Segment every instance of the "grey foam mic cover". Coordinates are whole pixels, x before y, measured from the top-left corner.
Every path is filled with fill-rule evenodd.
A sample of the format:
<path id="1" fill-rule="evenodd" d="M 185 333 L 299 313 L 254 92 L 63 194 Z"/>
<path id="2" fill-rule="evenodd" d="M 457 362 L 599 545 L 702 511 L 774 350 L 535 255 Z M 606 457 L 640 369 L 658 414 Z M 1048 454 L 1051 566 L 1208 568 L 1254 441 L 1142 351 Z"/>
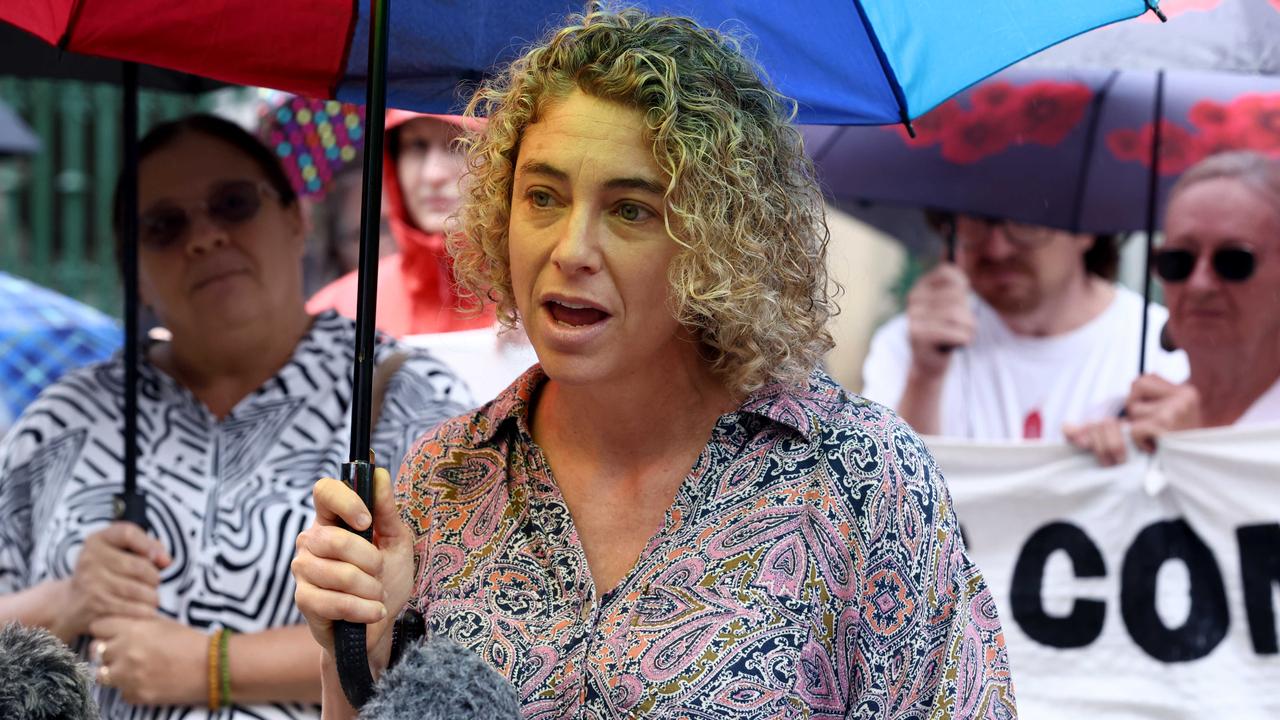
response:
<path id="1" fill-rule="evenodd" d="M 0 630 L 0 718 L 7 720 L 88 720 L 98 718 L 99 714 L 92 692 L 92 683 L 87 666 L 64 644 L 47 630 L 10 623 Z"/>
<path id="2" fill-rule="evenodd" d="M 506 679 L 472 652 L 449 638 L 441 636 L 428 636 L 423 640 L 407 648 L 399 662 L 379 678 L 372 697 L 360 712 L 361 720 L 519 720 L 521 716 L 519 699 L 515 689 Z"/>

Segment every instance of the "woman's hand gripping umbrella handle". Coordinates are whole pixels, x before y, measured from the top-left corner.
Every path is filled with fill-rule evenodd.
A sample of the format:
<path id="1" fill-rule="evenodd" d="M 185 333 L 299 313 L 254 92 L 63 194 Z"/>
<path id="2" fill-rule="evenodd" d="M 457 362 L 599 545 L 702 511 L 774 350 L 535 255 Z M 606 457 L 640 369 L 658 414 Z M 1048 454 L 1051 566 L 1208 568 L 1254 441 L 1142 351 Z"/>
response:
<path id="1" fill-rule="evenodd" d="M 360 709 L 372 695 L 374 682 L 369 667 L 366 639 L 366 625 L 344 621 L 335 621 L 333 627 L 335 660 L 346 696 L 353 708 Z M 373 463 L 364 461 L 351 461 L 341 465 L 342 479 L 360 498 L 371 512 L 374 506 Z M 372 522 L 365 530 L 355 530 L 342 522 L 344 528 L 371 542 L 373 538 Z"/>

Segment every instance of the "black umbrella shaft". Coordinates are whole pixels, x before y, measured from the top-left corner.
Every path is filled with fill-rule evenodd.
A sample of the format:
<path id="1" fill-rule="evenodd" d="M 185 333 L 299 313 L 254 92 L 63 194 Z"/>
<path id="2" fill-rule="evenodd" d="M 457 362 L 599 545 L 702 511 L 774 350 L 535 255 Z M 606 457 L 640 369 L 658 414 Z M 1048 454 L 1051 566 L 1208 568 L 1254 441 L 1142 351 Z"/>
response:
<path id="1" fill-rule="evenodd" d="M 121 235 L 124 306 L 124 423 L 123 432 L 124 454 L 124 471 L 123 494 L 126 503 L 137 494 L 138 444 L 137 440 L 139 336 L 138 307 L 138 288 L 139 284 L 138 259 L 138 69 L 135 63 L 123 63 L 122 135 L 123 165 L 121 188 Z"/>
<path id="2" fill-rule="evenodd" d="M 352 434 L 350 459 L 342 468 L 343 480 L 347 481 L 372 511 L 373 493 L 373 466 L 370 460 L 376 312 L 376 299 L 381 219 L 380 204 L 385 119 L 389 0 L 372 0 L 366 107 L 366 129 L 360 248 L 358 264 L 358 289 L 352 408 Z M 338 620 L 333 626 L 336 664 L 344 694 L 354 708 L 361 708 L 372 694 L 373 682 L 367 659 L 366 626 Z M 359 534 L 372 540 L 372 527 Z"/>
<path id="3" fill-rule="evenodd" d="M 389 0 L 372 0 L 372 20 L 366 104 L 366 134 L 363 164 L 363 184 L 361 230 L 358 266 L 358 288 L 353 398 L 353 418 L 350 461 L 367 462 L 370 458 L 371 418 L 377 283 L 381 221 L 382 163 L 385 131 L 387 43 Z"/>
<path id="4" fill-rule="evenodd" d="M 1156 72 L 1156 78 L 1153 117 L 1153 129 L 1150 153 L 1146 215 L 1146 242 L 1143 281 L 1143 313 L 1140 338 L 1139 376 L 1144 374 L 1146 368 L 1147 340 L 1149 328 L 1149 311 L 1152 293 L 1152 261 L 1157 223 L 1157 206 L 1160 171 L 1159 165 L 1162 136 L 1164 81 L 1164 72 L 1161 70 Z"/>

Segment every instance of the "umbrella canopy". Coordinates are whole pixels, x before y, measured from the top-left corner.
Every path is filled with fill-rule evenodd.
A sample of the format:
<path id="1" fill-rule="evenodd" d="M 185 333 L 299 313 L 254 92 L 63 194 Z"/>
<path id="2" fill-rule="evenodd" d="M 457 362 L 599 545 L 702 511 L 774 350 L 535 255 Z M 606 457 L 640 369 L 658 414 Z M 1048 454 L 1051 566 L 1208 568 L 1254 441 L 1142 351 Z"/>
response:
<path id="1" fill-rule="evenodd" d="M 1159 156 L 1158 212 L 1163 215 L 1163 200 L 1180 173 L 1211 152 L 1246 148 L 1280 155 L 1280 79 L 1190 71 L 1167 75 L 1158 109 L 1156 72 L 1132 71 L 1018 69 L 1008 70 L 939 106 L 916 122 L 918 137 L 911 139 L 899 128 L 809 127 L 802 129 L 825 191 L 839 203 L 875 201 L 1007 218 L 1079 232 L 1102 233 L 1143 230 L 1146 226 L 1152 138 L 1157 110 L 1162 117 Z"/>
<path id="2" fill-rule="evenodd" d="M 900 0 L 813 0 L 800 11 L 791 5 L 750 0 L 647 0 L 637 3 L 653 11 L 689 15 L 710 26 L 742 30 L 756 49 L 757 58 L 784 94 L 799 100 L 801 122 L 874 124 L 895 123 L 919 115 L 971 83 L 1063 39 L 1147 11 L 1147 0 L 1081 0 L 1049 6 L 1031 1 L 973 0 L 963 3 L 905 3 Z M 315 97 L 362 101 L 367 71 L 370 0 L 225 0 L 176 4 L 163 0 L 136 0 L 126 3 L 85 0 L 49 0 L 0 6 L 0 18 L 64 49 L 166 67 L 239 84 L 266 86 Z M 462 3 L 426 0 L 393 6 L 387 75 L 389 105 L 428 112 L 452 112 L 459 108 L 458 80 L 476 80 L 586 4 L 576 0 L 531 0 L 519 3 Z"/>
<path id="3" fill-rule="evenodd" d="M 5 103 L 0 102 L 0 155 L 31 154 L 38 152 L 40 148 L 40 140 Z"/>
<path id="4" fill-rule="evenodd" d="M 1169 19 L 1165 25 L 1148 16 L 1117 24 L 1077 38 L 1020 63 L 1024 67 L 1062 68 L 1097 67 L 1109 69 L 1151 70 L 1193 69 L 1252 74 L 1280 74 L 1280 4 L 1280 0 L 1162 0 L 1159 6 Z"/>
<path id="5" fill-rule="evenodd" d="M 0 75 L 76 80 L 90 82 L 120 83 L 122 76 L 121 61 L 82 55 L 62 50 L 12 25 L 0 21 Z M 140 85 L 151 89 L 191 94 L 201 93 L 224 87 L 224 83 L 210 79 L 153 67 L 139 67 L 138 80 Z M 0 8 L 0 19 L 16 9 Z"/>
<path id="6" fill-rule="evenodd" d="M 121 345 L 121 331 L 113 319 L 95 309 L 28 281 L 0 271 L 0 399 L 8 416 L 16 418 L 41 390 L 69 370 L 109 357 Z"/>

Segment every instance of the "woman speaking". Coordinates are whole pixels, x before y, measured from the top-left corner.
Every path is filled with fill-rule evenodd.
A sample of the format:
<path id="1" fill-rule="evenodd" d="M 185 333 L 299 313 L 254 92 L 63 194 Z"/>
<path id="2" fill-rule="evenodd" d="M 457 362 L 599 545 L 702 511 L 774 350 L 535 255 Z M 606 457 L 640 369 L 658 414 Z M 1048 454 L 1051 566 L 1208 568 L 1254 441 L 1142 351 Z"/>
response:
<path id="1" fill-rule="evenodd" d="M 622 10 L 577 17 L 477 91 L 468 112 L 490 118 L 470 148 L 462 233 L 451 247 L 460 279 L 528 333 L 540 362 L 492 402 L 427 434 L 407 457 L 394 500 L 388 475 L 379 473 L 372 517 L 346 485 L 327 478 L 314 487 L 317 522 L 300 536 L 294 565 L 298 604 L 324 648 L 325 716 L 350 717 L 332 661 L 332 620 L 366 623 L 374 672 L 387 665 L 390 621 L 407 605 L 424 613 L 429 631 L 464 644 L 513 682 L 526 717 L 1009 717 L 1015 714 L 1007 661 L 992 597 L 966 555 L 943 480 L 920 439 L 890 411 L 849 394 L 815 366 L 832 342 L 823 327 L 833 311 L 823 268 L 827 233 L 821 200 L 786 101 L 765 84 L 731 39 L 682 19 Z M 338 519 L 375 530 L 372 544 L 335 526 Z"/>

